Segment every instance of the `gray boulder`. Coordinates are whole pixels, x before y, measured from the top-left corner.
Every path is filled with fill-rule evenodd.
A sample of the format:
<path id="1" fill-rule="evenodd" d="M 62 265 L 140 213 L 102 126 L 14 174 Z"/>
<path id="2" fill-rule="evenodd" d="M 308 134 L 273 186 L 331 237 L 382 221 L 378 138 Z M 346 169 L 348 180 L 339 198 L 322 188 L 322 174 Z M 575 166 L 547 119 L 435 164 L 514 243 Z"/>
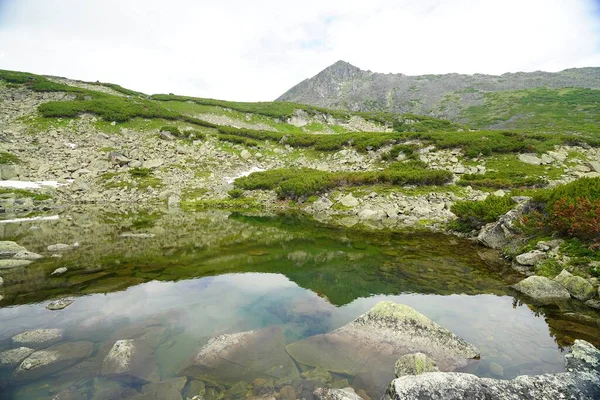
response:
<path id="1" fill-rule="evenodd" d="M 532 165 L 539 165 L 543 162 L 542 161 L 536 154 L 520 154 L 519 156 L 519 160 L 524 163 Z"/>
<path id="2" fill-rule="evenodd" d="M 395 374 L 396 378 L 407 375 L 419 375 L 426 372 L 438 372 L 439 370 L 435 362 L 425 354 L 421 353 L 414 353 L 412 354 L 407 354 L 401 357 L 398 360 L 395 365 Z"/>
<path id="3" fill-rule="evenodd" d="M 479 399 L 504 400 L 570 399 L 591 400 L 600 398 L 600 351 L 586 341 L 576 340 L 572 348 L 571 354 L 566 356 L 566 372 L 562 373 L 533 376 L 520 376 L 512 380 L 498 380 L 487 378 L 480 378 L 474 375 L 464 373 L 444 372 L 435 372 L 414 376 L 404 376 L 396 379 L 392 382 L 383 398 L 385 400 L 415 399 L 424 400 L 442 399 L 449 400 Z"/>
<path id="4" fill-rule="evenodd" d="M 347 387 L 342 389 L 318 388 L 313 393 L 316 398 L 322 400 L 362 400 L 362 398 L 356 393 L 352 387 Z"/>
<path id="5" fill-rule="evenodd" d="M 22 362 L 13 374 L 13 379 L 17 381 L 34 380 L 47 375 L 52 374 L 73 364 L 82 359 L 88 357 L 93 351 L 95 345 L 91 342 L 83 341 L 81 342 L 72 342 L 56 345 L 33 353 Z"/>
<path id="6" fill-rule="evenodd" d="M 128 383 L 141 384 L 146 384 L 152 382 L 160 381 L 156 363 L 153 357 L 153 348 L 142 339 L 117 340 L 103 361 L 100 373 L 104 376 L 117 379 Z"/>
<path id="7" fill-rule="evenodd" d="M 12 259 L 21 260 L 35 260 L 43 258 L 43 256 L 39 255 L 39 254 L 28 251 L 23 251 L 16 253 L 12 258 Z"/>
<path id="8" fill-rule="evenodd" d="M 191 377 L 202 380 L 206 379 L 227 382 L 251 381 L 260 378 L 266 378 L 295 379 L 299 377 L 299 373 L 290 357 L 286 352 L 285 345 L 285 338 L 281 327 L 274 326 L 258 330 L 222 335 L 210 339 L 184 367 L 179 375 Z"/>
<path id="9" fill-rule="evenodd" d="M 351 194 L 353 193 L 350 193 L 343 197 L 339 200 L 340 204 L 346 207 L 355 207 L 359 205 L 359 201 Z"/>
<path id="10" fill-rule="evenodd" d="M 570 299 L 570 294 L 561 284 L 548 278 L 540 276 L 531 276 L 510 287 L 540 303 L 551 303 L 557 301 L 562 301 Z"/>
<path id="11" fill-rule="evenodd" d="M 0 258 L 13 258 L 13 256 L 20 252 L 25 252 L 28 250 L 14 242 L 10 241 L 0 241 Z"/>
<path id="12" fill-rule="evenodd" d="M 403 355 L 418 352 L 425 353 L 435 361 L 441 370 L 453 370 L 467 366 L 471 360 L 479 357 L 479 351 L 472 345 L 408 306 L 391 302 L 380 302 L 369 311 L 348 324 L 329 333 L 312 336 L 306 339 L 287 345 L 286 350 L 298 363 L 314 367 L 319 366 L 331 372 L 355 376 L 363 374 L 371 386 L 384 390 L 393 376 L 394 363 Z"/>
<path id="13" fill-rule="evenodd" d="M 36 350 L 25 347 L 19 347 L 19 348 L 8 350 L 0 353 L 0 368 L 12 367 L 17 366 L 20 362 L 26 358 Z"/>
<path id="14" fill-rule="evenodd" d="M 518 264 L 528 266 L 533 266 L 537 263 L 546 259 L 547 257 L 546 252 L 539 250 L 534 250 L 517 256 L 516 255 L 516 260 Z"/>
<path id="15" fill-rule="evenodd" d="M 516 207 L 509 211 L 496 222 L 493 222 L 482 227 L 478 236 L 477 239 L 481 244 L 494 249 L 501 249 L 510 243 L 516 232 L 513 226 L 514 222 L 520 218 L 529 208 L 529 202 L 530 198 L 526 197 L 518 198 L 518 203 Z"/>
<path id="16" fill-rule="evenodd" d="M 73 303 L 74 301 L 70 299 L 59 299 L 49 303 L 46 307 L 46 309 L 55 311 L 56 310 L 61 310 L 67 307 Z"/>
<path id="17" fill-rule="evenodd" d="M 64 331 L 61 329 L 39 329 L 35 330 L 27 331 L 14 336 L 11 340 L 15 346 L 21 346 L 39 349 L 47 347 L 60 342 L 63 338 Z"/>
<path id="18" fill-rule="evenodd" d="M 142 164 L 142 168 L 154 169 L 159 167 L 163 165 L 164 164 L 164 160 L 162 159 L 151 159 L 153 160 L 148 160 L 143 162 Z"/>
<path id="19" fill-rule="evenodd" d="M 53 252 L 60 252 L 72 250 L 75 247 L 73 246 L 68 244 L 58 243 L 60 244 L 49 245 L 47 248 L 48 251 Z"/>
<path id="20" fill-rule="evenodd" d="M 595 294 L 595 290 L 591 283 L 585 279 L 581 277 L 572 275 L 567 271 L 563 269 L 561 273 L 553 279 L 559 283 L 570 293 L 572 297 L 582 301 L 586 301 L 592 298 Z"/>

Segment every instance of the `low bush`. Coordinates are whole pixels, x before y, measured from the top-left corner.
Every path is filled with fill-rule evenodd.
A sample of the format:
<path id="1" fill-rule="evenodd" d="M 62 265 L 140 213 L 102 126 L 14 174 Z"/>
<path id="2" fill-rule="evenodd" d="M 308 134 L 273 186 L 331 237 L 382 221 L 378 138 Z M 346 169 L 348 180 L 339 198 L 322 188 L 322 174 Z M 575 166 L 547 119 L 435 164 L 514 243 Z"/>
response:
<path id="1" fill-rule="evenodd" d="M 322 193 L 335 187 L 369 185 L 383 183 L 397 185 L 439 185 L 449 182 L 453 176 L 449 171 L 426 169 L 422 163 L 411 162 L 409 163 L 398 163 L 394 164 L 384 171 L 354 172 L 330 172 L 304 168 L 296 169 L 290 168 L 278 169 L 261 172 L 256 172 L 246 177 L 238 178 L 235 182 L 235 186 L 246 190 L 269 189 L 275 190 L 281 198 L 299 199 Z"/>
<path id="2" fill-rule="evenodd" d="M 173 125 L 165 125 L 167 126 L 162 126 L 160 129 L 161 132 L 168 132 L 175 136 L 182 136 L 182 134 L 178 127 Z"/>
<path id="3" fill-rule="evenodd" d="M 451 210 L 458 218 L 451 225 L 452 229 L 462 232 L 469 232 L 473 230 L 479 229 L 488 223 L 498 220 L 500 216 L 504 215 L 516 205 L 509 196 L 500 197 L 494 196 L 488 196 L 484 201 L 459 201 L 452 205 Z"/>
<path id="4" fill-rule="evenodd" d="M 580 197 L 573 199 L 567 199 L 565 196 L 554 203 L 551 212 L 551 221 L 553 229 L 565 235 L 589 241 L 600 240 L 600 200 L 591 201 L 588 197 Z"/>
<path id="5" fill-rule="evenodd" d="M 546 180 L 540 177 L 528 176 L 518 172 L 510 172 L 501 174 L 494 172 L 488 172 L 485 174 L 464 174 L 456 184 L 463 186 L 471 186 L 477 188 L 509 189 L 514 188 L 537 188 L 545 186 L 547 184 Z"/>
<path id="6" fill-rule="evenodd" d="M 243 197 L 244 195 L 244 190 L 235 188 L 227 192 L 231 199 L 238 199 Z"/>

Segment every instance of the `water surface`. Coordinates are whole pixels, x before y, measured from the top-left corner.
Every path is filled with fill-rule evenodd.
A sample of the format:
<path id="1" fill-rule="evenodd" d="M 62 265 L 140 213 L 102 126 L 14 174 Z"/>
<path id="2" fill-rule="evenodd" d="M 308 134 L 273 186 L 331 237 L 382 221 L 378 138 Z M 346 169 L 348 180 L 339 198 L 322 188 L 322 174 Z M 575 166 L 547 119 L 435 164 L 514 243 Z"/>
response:
<path id="1" fill-rule="evenodd" d="M 92 398 L 102 388 L 123 384 L 99 377 L 99 368 L 106 346 L 150 325 L 164 327 L 164 333 L 156 343 L 155 355 L 162 381 L 179 375 L 182 366 L 213 336 L 276 326 L 282 327 L 286 344 L 345 325 L 383 299 L 409 305 L 478 347 L 482 358 L 468 370 L 480 376 L 508 379 L 521 375 L 563 371 L 565 352 L 576 337 L 600 344 L 599 315 L 572 302 L 556 307 L 533 307 L 507 287 L 522 278 L 507 265 L 498 261 L 498 254 L 447 235 L 389 233 L 333 229 L 290 216 L 249 216 L 217 212 L 195 213 L 138 210 L 121 212 L 82 208 L 63 211 L 59 220 L 0 225 L 3 240 L 15 240 L 29 249 L 49 256 L 45 249 L 49 244 L 78 242 L 79 247 L 58 258 L 48 258 L 19 270 L 3 271 L 5 283 L 0 311 L 0 350 L 11 348 L 10 338 L 23 331 L 40 328 L 64 328 L 66 341 L 87 340 L 96 344 L 91 358 L 48 377 L 16 385 L 4 370 L 2 394 L 6 398 L 25 399 L 50 398 L 63 388 L 75 386 Z M 240 398 L 292 386 L 298 397 L 309 397 L 311 387 L 324 384 L 301 376 L 292 380 L 274 379 L 264 388 L 264 383 L 205 381 L 207 399 Z M 330 374 L 326 386 L 352 386 L 377 399 L 393 375 L 393 365 L 388 366 L 389 375 L 373 377 L 367 373 L 348 376 Z M 76 301 L 61 312 L 44 309 L 52 298 L 69 296 Z M 155 235 L 150 238 L 122 238 L 122 233 L 143 233 Z M 66 274 L 55 278 L 49 274 L 61 265 L 70 269 Z M 310 373 L 311 367 L 297 365 L 300 373 Z"/>

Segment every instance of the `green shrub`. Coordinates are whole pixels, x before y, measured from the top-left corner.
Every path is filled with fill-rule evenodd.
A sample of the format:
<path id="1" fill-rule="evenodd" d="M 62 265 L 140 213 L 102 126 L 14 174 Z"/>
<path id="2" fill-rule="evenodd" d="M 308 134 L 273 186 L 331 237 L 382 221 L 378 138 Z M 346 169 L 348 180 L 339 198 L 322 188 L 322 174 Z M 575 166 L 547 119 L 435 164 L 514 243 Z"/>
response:
<path id="1" fill-rule="evenodd" d="M 494 196 L 489 196 L 484 201 L 458 201 L 451 207 L 451 211 L 457 216 L 457 220 L 452 223 L 451 228 L 461 232 L 469 232 L 473 230 L 479 229 L 488 223 L 498 220 L 500 216 L 504 215 L 516 205 L 514 203 L 509 196 L 500 197 Z"/>
<path id="2" fill-rule="evenodd" d="M 233 199 L 238 199 L 243 197 L 244 195 L 244 190 L 235 188 L 229 191 L 228 190 L 228 195 Z"/>
<path id="3" fill-rule="evenodd" d="M 17 156 L 13 154 L 8 152 L 0 151 L 0 164 L 19 164 L 20 160 Z"/>
<path id="4" fill-rule="evenodd" d="M 421 162 L 395 163 L 383 171 L 355 172 L 330 172 L 304 168 L 297 169 L 291 168 L 278 169 L 261 172 L 256 172 L 246 177 L 238 178 L 235 182 L 235 186 L 247 190 L 268 189 L 275 190 L 281 198 L 298 199 L 321 193 L 336 187 L 370 185 L 382 183 L 396 185 L 440 185 L 449 182 L 452 178 L 452 174 L 448 171 L 428 169 Z"/>
<path id="5" fill-rule="evenodd" d="M 464 174 L 456 184 L 463 186 L 471 186 L 477 188 L 512 189 L 510 188 L 536 188 L 545 186 L 547 184 L 546 180 L 540 177 L 528 176 L 519 172 L 508 172 L 504 173 L 492 172 L 488 172 L 485 174 Z"/>
<path id="6" fill-rule="evenodd" d="M 152 175 L 152 171 L 150 169 L 146 168 L 139 167 L 135 167 L 131 169 L 130 168 L 129 172 L 132 177 L 139 178 L 143 178 L 148 177 Z"/>
<path id="7" fill-rule="evenodd" d="M 160 129 L 161 132 L 168 132 L 175 136 L 179 137 L 183 135 L 182 134 L 178 127 L 173 125 L 165 125 L 167 126 L 162 126 Z"/>
<path id="8" fill-rule="evenodd" d="M 402 152 L 406 158 L 415 160 L 418 159 L 418 147 L 414 145 L 399 144 L 392 147 L 389 152 L 383 153 L 381 157 L 384 160 L 396 160 Z"/>

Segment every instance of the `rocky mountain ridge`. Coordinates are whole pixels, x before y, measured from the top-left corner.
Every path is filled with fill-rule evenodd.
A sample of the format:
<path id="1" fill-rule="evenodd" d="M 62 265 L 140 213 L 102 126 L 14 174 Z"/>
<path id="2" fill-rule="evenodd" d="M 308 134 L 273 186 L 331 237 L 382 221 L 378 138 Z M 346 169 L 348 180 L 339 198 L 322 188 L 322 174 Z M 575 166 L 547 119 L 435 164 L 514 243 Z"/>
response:
<path id="1" fill-rule="evenodd" d="M 429 115 L 464 122 L 460 115 L 463 110 L 469 107 L 484 105 L 485 93 L 543 88 L 554 89 L 573 88 L 600 89 L 600 68 L 594 67 L 569 69 L 554 73 L 541 71 L 508 73 L 499 76 L 480 74 L 467 75 L 454 73 L 441 75 L 428 75 L 412 76 L 401 74 L 386 74 L 362 70 L 344 61 L 338 61 L 311 78 L 301 82 L 280 96 L 276 101 L 290 101 L 306 104 L 357 111 L 386 111 Z"/>

